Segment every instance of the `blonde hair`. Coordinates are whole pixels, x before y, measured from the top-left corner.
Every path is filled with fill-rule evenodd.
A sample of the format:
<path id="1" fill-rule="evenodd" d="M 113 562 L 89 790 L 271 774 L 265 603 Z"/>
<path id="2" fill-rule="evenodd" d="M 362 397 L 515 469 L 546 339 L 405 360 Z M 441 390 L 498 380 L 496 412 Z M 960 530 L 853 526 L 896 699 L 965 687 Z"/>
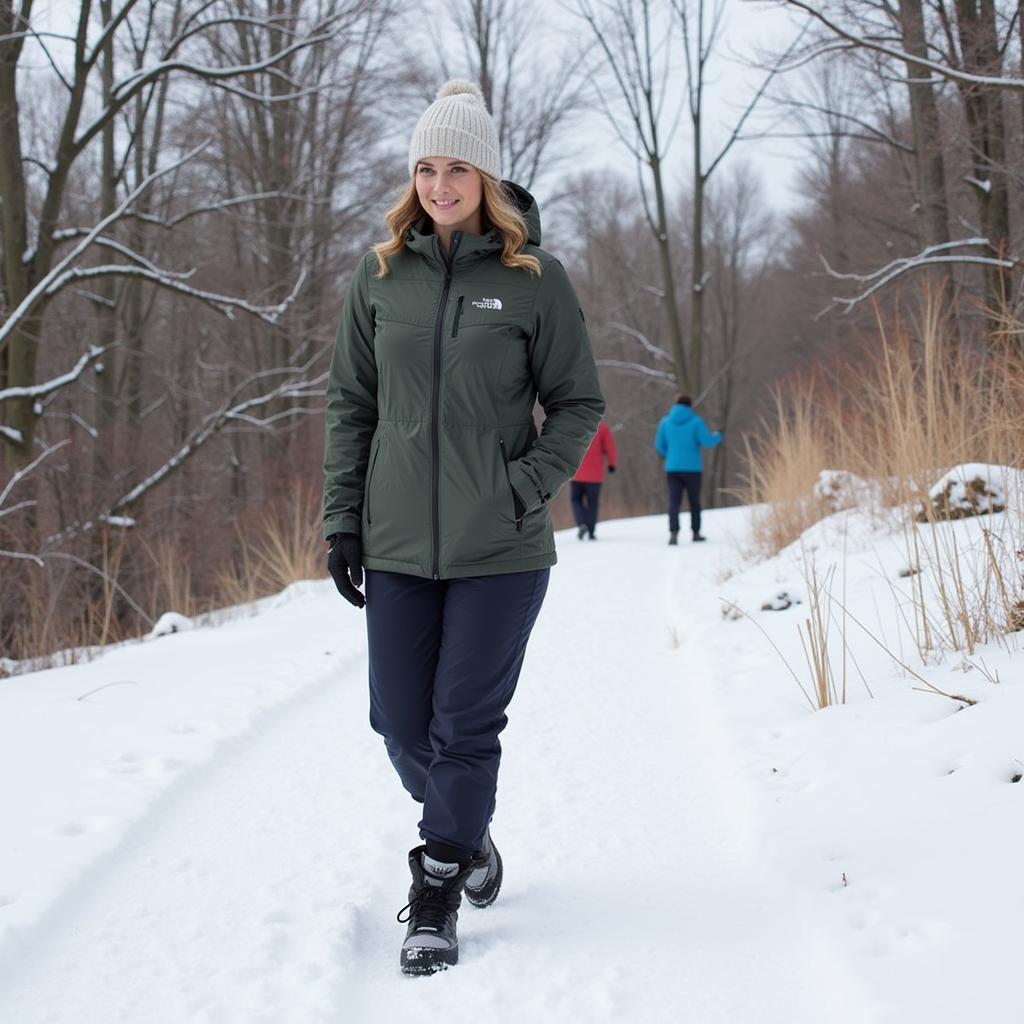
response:
<path id="1" fill-rule="evenodd" d="M 498 232 L 502 240 L 501 261 L 505 266 L 524 269 L 540 277 L 541 265 L 537 257 L 523 252 L 528 240 L 527 228 L 523 217 L 510 199 L 501 182 L 486 173 L 479 171 L 482 183 L 481 213 L 483 221 Z M 388 261 L 404 249 L 407 231 L 424 216 L 428 216 L 419 201 L 415 185 L 415 179 L 411 179 L 396 203 L 387 212 L 385 218 L 391 233 L 391 239 L 373 246 L 379 265 L 375 277 L 383 279 L 389 272 Z"/>

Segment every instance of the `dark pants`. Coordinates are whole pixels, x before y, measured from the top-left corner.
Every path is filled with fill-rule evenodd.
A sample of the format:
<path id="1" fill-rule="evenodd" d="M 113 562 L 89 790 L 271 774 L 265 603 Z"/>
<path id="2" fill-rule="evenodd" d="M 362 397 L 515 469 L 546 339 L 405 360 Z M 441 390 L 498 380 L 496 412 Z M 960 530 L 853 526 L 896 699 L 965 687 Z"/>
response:
<path id="1" fill-rule="evenodd" d="M 372 570 L 366 571 L 366 606 L 370 671 L 371 725 L 384 738 L 387 751 L 407 791 L 424 806 L 419 834 L 426 840 L 468 851 L 479 850 L 494 809 L 501 748 L 498 737 L 507 722 L 505 710 L 513 696 L 530 634 L 546 592 L 550 569 L 437 582 L 409 575 Z"/>
<path id="2" fill-rule="evenodd" d="M 700 501 L 702 477 L 701 472 L 679 472 L 674 471 L 666 473 L 668 488 L 668 512 L 670 533 L 679 532 L 679 515 L 684 489 L 688 497 L 692 532 L 699 533 L 701 524 L 701 505 Z"/>
<path id="3" fill-rule="evenodd" d="M 576 524 L 585 527 L 590 534 L 594 534 L 597 521 L 601 483 L 592 483 L 571 481 L 571 501 Z"/>

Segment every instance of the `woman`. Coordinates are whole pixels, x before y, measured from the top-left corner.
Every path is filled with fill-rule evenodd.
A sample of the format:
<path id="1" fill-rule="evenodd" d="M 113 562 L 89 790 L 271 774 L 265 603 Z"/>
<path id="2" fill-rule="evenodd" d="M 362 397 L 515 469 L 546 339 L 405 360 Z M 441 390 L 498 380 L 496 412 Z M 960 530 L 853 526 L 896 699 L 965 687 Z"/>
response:
<path id="1" fill-rule="evenodd" d="M 329 569 L 342 596 L 367 612 L 372 728 L 380 733 L 404 787 L 422 806 L 422 843 L 407 855 L 412 876 L 401 964 L 406 973 L 429 973 L 458 962 L 456 923 L 462 892 L 477 907 L 493 903 L 502 882 L 502 861 L 490 835 L 505 710 L 513 694 L 528 638 L 543 600 L 555 551 L 548 504 L 578 466 L 605 408 L 581 310 L 563 266 L 541 249 L 538 207 L 526 190 L 502 181 L 497 133 L 478 88 L 468 82 L 447 82 L 414 129 L 409 156 L 410 183 L 386 218 L 392 237 L 362 259 L 349 289 L 333 353 L 327 396 L 323 533 L 330 543 Z M 539 436 L 532 418 L 538 397 L 547 417 Z"/>
<path id="2" fill-rule="evenodd" d="M 591 541 L 595 540 L 600 497 L 606 469 L 610 475 L 616 472 L 617 453 L 613 433 L 602 419 L 597 433 L 591 442 L 578 469 L 572 478 L 570 487 L 571 503 L 577 528 L 578 539 L 582 541 L 586 535 Z"/>

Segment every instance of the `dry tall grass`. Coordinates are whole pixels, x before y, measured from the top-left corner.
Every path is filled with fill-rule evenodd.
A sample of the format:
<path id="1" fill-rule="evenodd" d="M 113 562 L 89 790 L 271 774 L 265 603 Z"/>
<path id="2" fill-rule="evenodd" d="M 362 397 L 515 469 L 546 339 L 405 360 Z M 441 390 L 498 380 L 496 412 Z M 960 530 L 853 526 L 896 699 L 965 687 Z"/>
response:
<path id="1" fill-rule="evenodd" d="M 212 524 L 211 531 L 230 528 L 231 533 L 218 558 L 199 559 L 190 537 L 148 530 L 144 519 L 133 531 L 99 531 L 79 556 L 66 552 L 46 552 L 43 566 L 31 565 L 18 591 L 18 617 L 0 631 L 0 674 L 72 662 L 89 657 L 99 646 L 140 636 L 167 610 L 194 617 L 222 607 L 246 603 L 276 592 L 294 582 L 325 575 L 324 548 L 319 536 L 320 511 L 318 491 L 304 482 L 293 482 L 261 507 L 233 522 Z M 5 657 L 17 664 L 4 668 Z M 209 544 L 205 551 L 214 552 L 217 546 Z"/>
<path id="2" fill-rule="evenodd" d="M 766 557 L 775 554 L 798 539 L 806 529 L 826 514 L 828 506 L 815 494 L 814 487 L 821 472 L 832 464 L 831 445 L 821 432 L 822 424 L 814 380 L 810 379 L 775 393 L 775 419 L 766 429 L 757 443 L 745 437 L 746 475 L 747 488 L 744 498 L 748 504 L 763 506 L 752 517 L 753 543 L 757 554 Z"/>
<path id="3" fill-rule="evenodd" d="M 218 605 L 231 605 L 249 602 L 260 596 L 277 592 L 293 582 L 321 577 L 325 574 L 324 548 L 320 535 L 320 495 L 309 486 L 296 485 L 282 499 L 272 503 L 250 521 L 236 524 L 237 551 L 235 560 L 218 574 L 216 597 Z"/>
<path id="4" fill-rule="evenodd" d="M 797 539 L 809 525 L 832 510 L 827 502 L 814 495 L 814 484 L 823 469 L 844 469 L 876 484 L 881 507 L 924 507 L 927 490 L 943 472 L 962 462 L 985 462 L 1021 467 L 1024 461 L 1024 358 L 1011 336 L 997 337 L 986 350 L 965 351 L 952 338 L 939 303 L 928 302 L 917 324 L 879 324 L 877 343 L 850 361 L 828 381 L 819 371 L 790 380 L 777 392 L 775 418 L 766 424 L 756 442 L 747 445 L 746 502 L 766 505 L 753 521 L 756 554 L 769 557 Z"/>
<path id="5" fill-rule="evenodd" d="M 865 492 L 875 514 L 900 509 L 909 563 L 913 570 L 898 602 L 912 609 L 915 642 L 922 661 L 951 649 L 972 654 L 979 644 L 1005 638 L 1024 625 L 1024 511 L 1017 507 L 990 519 L 982 533 L 954 529 L 941 520 L 926 495 L 937 479 L 954 466 L 972 461 L 1024 469 L 1024 351 L 1019 344 L 1021 329 L 1012 326 L 991 339 L 987 349 L 965 349 L 951 336 L 939 302 L 926 302 L 917 323 L 878 324 L 878 341 L 828 380 L 820 370 L 790 381 L 777 393 L 775 414 L 756 444 L 748 445 L 747 501 L 760 505 L 753 518 L 753 542 L 757 556 L 771 556 L 798 539 L 809 526 L 835 509 L 814 487 L 823 470 L 845 470 L 868 482 Z M 828 667 L 816 642 L 828 634 L 824 619 L 802 638 L 820 697 L 828 694 Z M 822 607 L 817 579 L 807 582 Z"/>

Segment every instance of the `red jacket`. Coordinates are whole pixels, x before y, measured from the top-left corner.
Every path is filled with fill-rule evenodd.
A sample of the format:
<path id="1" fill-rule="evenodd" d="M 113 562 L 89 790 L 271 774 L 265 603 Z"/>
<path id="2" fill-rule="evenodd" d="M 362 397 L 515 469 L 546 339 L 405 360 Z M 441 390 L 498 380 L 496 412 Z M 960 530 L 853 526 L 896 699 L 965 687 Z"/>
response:
<path id="1" fill-rule="evenodd" d="M 605 463 L 614 470 L 617 460 L 615 442 L 611 431 L 603 420 L 572 480 L 579 482 L 599 483 L 603 481 L 605 473 Z"/>

